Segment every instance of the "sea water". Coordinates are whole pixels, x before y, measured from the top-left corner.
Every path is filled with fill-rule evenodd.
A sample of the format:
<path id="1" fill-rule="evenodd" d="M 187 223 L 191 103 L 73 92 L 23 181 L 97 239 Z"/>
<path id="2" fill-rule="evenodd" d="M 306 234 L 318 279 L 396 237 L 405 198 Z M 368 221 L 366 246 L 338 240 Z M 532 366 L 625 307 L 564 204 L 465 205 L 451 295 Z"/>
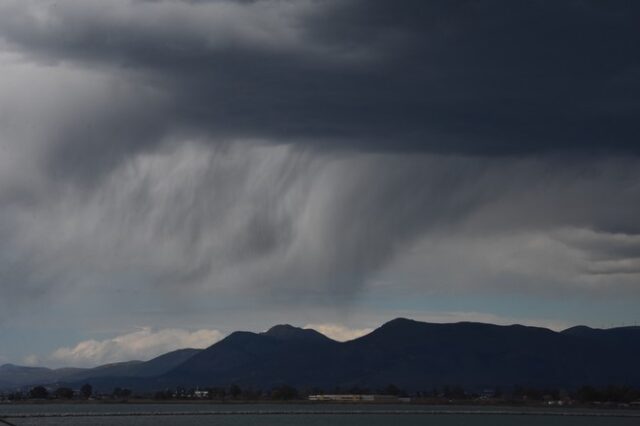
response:
<path id="1" fill-rule="evenodd" d="M 2 404 L 0 408 L 0 417 L 17 426 L 35 425 L 52 426 L 56 425 L 127 426 L 177 425 L 192 426 L 208 425 L 223 426 L 382 426 L 394 425 L 401 426 L 543 426 L 627 426 L 640 424 L 640 412 L 627 410 L 608 410 L 525 408 L 428 406 L 406 405 L 402 406 L 388 405 L 310 404 L 53 404 L 13 405 Z"/>

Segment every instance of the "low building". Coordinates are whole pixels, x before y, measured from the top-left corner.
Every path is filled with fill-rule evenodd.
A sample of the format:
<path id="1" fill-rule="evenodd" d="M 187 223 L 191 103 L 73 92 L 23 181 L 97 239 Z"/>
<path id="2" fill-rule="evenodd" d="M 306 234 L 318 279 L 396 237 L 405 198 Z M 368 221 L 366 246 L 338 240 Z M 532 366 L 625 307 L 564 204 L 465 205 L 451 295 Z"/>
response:
<path id="1" fill-rule="evenodd" d="M 401 399 L 394 395 L 390 395 L 348 394 L 323 394 L 321 395 L 309 395 L 307 400 L 314 401 L 323 401 L 346 402 L 397 402 Z M 408 401 L 408 398 L 403 398 L 403 402 Z"/>
<path id="2" fill-rule="evenodd" d="M 210 393 L 208 390 L 195 390 L 194 393 L 194 397 L 196 398 L 200 398 L 205 399 L 203 398 L 208 398 Z"/>

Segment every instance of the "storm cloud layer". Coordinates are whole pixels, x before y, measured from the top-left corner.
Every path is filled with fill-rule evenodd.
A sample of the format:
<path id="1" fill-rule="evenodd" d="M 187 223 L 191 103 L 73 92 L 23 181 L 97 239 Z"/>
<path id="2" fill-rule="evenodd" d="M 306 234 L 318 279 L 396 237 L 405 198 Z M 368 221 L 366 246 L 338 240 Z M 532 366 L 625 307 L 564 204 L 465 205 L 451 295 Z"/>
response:
<path id="1" fill-rule="evenodd" d="M 555 151 L 636 153 L 639 68 L 637 19 L 640 9 L 634 2 L 565 1 L 551 6 L 548 2 L 468 1 L 330 1 L 150 1 L 116 0 L 107 3 L 100 1 L 3 1 L 0 32 L 7 45 L 36 61 L 53 64 L 72 62 L 78 66 L 127 74 L 118 80 L 140 78 L 130 96 L 144 103 L 144 89 L 151 99 L 130 118 L 112 117 L 119 124 L 105 141 L 104 129 L 99 127 L 62 136 L 58 157 L 71 156 L 72 162 L 94 156 L 104 143 L 110 146 L 109 155 L 154 143 L 166 128 L 196 131 L 221 138 L 236 137 L 311 142 L 322 146 L 393 150 L 403 149 L 444 153 L 513 154 Z M 154 121 L 155 114 L 172 119 Z"/>
<path id="2" fill-rule="evenodd" d="M 363 295 L 508 295 L 553 299 L 577 294 L 593 300 L 638 300 L 640 269 L 640 148 L 638 141 L 640 102 L 640 5 L 634 2 L 566 1 L 562 2 L 317 0 L 195 1 L 164 0 L 58 1 L 0 0 L 0 321 L 8 321 L 32 304 L 47 301 L 46 315 L 66 315 L 54 311 L 62 300 L 108 293 L 110 303 L 134 303 L 139 293 L 177 317 L 196 300 L 255 298 L 261 307 L 313 307 L 330 312 L 352 310 Z M 291 313 L 303 325 L 334 320 Z M 217 329 L 220 316 L 210 312 L 212 324 L 197 326 Z"/>

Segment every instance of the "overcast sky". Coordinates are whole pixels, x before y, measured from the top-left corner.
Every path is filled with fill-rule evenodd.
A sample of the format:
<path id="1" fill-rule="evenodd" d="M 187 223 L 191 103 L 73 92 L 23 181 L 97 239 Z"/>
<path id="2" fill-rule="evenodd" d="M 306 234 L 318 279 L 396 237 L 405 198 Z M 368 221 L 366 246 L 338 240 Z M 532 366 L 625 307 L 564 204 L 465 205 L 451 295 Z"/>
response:
<path id="1" fill-rule="evenodd" d="M 128 359 L 145 359 L 182 346 L 205 347 L 237 329 L 259 331 L 279 322 L 314 327 L 339 340 L 351 339 L 397 316 L 437 322 L 470 321 L 531 324 L 559 329 L 578 324 L 608 327 L 640 322 L 640 87 L 640 2 L 619 1 L 305 0 L 0 0 L 0 362 L 37 365 L 88 365 Z"/>

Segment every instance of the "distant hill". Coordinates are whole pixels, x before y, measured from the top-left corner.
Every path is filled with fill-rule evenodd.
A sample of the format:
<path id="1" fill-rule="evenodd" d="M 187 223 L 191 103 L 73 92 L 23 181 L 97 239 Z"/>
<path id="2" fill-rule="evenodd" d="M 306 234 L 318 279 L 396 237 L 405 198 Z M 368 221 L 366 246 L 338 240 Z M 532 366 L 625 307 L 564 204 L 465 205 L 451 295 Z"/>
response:
<path id="1" fill-rule="evenodd" d="M 110 382 L 119 378 L 150 378 L 163 374 L 181 364 L 200 351 L 199 349 L 182 349 L 164 354 L 146 362 L 140 361 L 130 361 L 103 365 L 93 368 L 71 368 L 51 369 L 40 367 L 28 367 L 6 364 L 0 367 L 0 389 L 22 388 L 40 384 L 57 385 L 70 385 L 78 387 L 83 383 L 89 381 L 94 382 Z"/>
<path id="2" fill-rule="evenodd" d="M 163 374 L 181 364 L 199 352 L 199 349 L 181 349 L 164 354 L 145 362 L 141 361 L 131 361 L 104 365 L 82 371 L 65 377 L 65 381 L 81 381 L 91 379 L 121 377 L 129 377 L 138 378 L 153 377 Z"/>
<path id="3" fill-rule="evenodd" d="M 79 374 L 86 370 L 79 368 L 72 368 L 52 369 L 41 367 L 35 367 L 19 366 L 11 364 L 5 364 L 0 367 L 0 389 L 11 389 L 31 385 L 46 383 L 56 382 L 65 377 L 75 374 Z"/>
<path id="4" fill-rule="evenodd" d="M 146 362 L 125 363 L 74 372 L 66 376 L 65 382 L 77 386 L 83 382 L 90 382 L 96 389 L 110 390 L 118 386 L 143 391 L 183 387 L 227 386 L 235 384 L 245 387 L 267 389 L 284 384 L 304 389 L 321 388 L 330 391 L 339 386 L 343 389 L 354 387 L 379 389 L 392 384 L 409 391 L 428 390 L 446 385 L 477 389 L 498 386 L 507 388 L 518 385 L 539 387 L 572 388 L 584 385 L 640 385 L 640 327 L 626 327 L 603 330 L 580 326 L 557 332 L 543 328 L 518 325 L 505 326 L 467 322 L 448 324 L 432 324 L 400 318 L 389 322 L 367 335 L 348 342 L 337 342 L 313 330 L 297 328 L 289 325 L 278 325 L 263 333 L 236 332 L 206 349 L 175 351 Z M 2 372 L 3 366 L 0 370 L 0 383 L 7 382 L 7 375 Z"/>

